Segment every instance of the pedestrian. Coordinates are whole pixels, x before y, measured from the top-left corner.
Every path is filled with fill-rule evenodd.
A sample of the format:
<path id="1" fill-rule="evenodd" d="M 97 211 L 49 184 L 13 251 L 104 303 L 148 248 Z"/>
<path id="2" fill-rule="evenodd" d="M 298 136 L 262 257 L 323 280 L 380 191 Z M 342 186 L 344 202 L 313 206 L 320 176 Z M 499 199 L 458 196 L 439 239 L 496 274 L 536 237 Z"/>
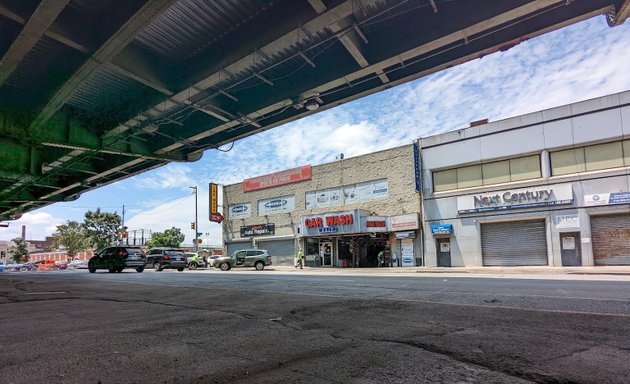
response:
<path id="1" fill-rule="evenodd" d="M 377 254 L 378 264 L 379 267 L 384 266 L 384 251 L 382 250 Z"/>
<path id="2" fill-rule="evenodd" d="M 298 250 L 296 257 L 296 259 L 295 268 L 297 269 L 299 265 L 300 270 L 301 269 L 303 269 L 303 253 L 301 247 Z"/>

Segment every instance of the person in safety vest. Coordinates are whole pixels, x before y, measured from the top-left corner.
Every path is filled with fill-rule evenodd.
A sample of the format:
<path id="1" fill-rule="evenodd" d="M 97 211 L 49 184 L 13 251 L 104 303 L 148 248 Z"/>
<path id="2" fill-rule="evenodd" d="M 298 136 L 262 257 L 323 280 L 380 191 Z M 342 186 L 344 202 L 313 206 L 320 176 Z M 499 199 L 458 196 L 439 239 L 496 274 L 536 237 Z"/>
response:
<path id="1" fill-rule="evenodd" d="M 384 266 L 384 252 L 382 249 L 377 255 L 378 262 L 378 266 L 380 267 Z"/>
<path id="2" fill-rule="evenodd" d="M 297 269 L 299 265 L 300 270 L 301 269 L 303 269 L 303 253 L 301 248 L 299 248 L 297 253 L 296 258 L 295 268 Z"/>
<path id="3" fill-rule="evenodd" d="M 199 265 L 201 261 L 201 260 L 200 256 L 196 253 L 190 260 L 189 267 L 189 269 L 196 269 Z"/>

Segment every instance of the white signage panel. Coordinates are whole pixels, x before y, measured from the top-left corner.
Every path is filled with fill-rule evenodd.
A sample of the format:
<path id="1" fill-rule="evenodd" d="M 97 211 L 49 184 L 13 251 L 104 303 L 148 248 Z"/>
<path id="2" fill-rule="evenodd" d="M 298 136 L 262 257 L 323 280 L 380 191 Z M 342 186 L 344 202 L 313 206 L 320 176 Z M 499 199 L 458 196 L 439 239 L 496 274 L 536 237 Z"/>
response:
<path id="1" fill-rule="evenodd" d="M 241 218 L 250 217 L 251 215 L 251 203 L 241 203 L 243 204 L 239 204 L 229 205 L 228 210 L 228 217 L 232 219 L 233 218 Z"/>
<path id="2" fill-rule="evenodd" d="M 291 212 L 295 210 L 295 196 L 284 196 L 275 198 L 260 200 L 258 202 L 258 215 L 261 216 L 269 214 L 281 213 L 286 212 Z"/>
<path id="3" fill-rule="evenodd" d="M 626 204 L 630 203 L 630 192 L 615 192 L 611 193 L 607 193 L 591 195 L 584 195 L 584 205 L 589 206 L 609 205 L 622 204 Z"/>
<path id="4" fill-rule="evenodd" d="M 402 267 L 415 267 L 414 246 L 412 239 L 402 239 L 401 242 L 401 251 L 402 253 L 401 257 L 402 263 Z"/>
<path id="5" fill-rule="evenodd" d="M 580 223 L 579 216 L 576 212 L 576 214 L 560 214 L 556 216 L 554 220 L 556 228 L 580 228 Z"/>
<path id="6" fill-rule="evenodd" d="M 480 212 L 509 210 L 512 209 L 521 209 L 534 207 L 564 205 L 573 203 L 573 193 L 571 184 L 561 184 L 557 185 L 546 185 L 524 188 L 482 193 L 472 195 L 460 196 L 457 199 L 458 213 L 462 214 Z"/>
<path id="7" fill-rule="evenodd" d="M 385 198 L 389 195 L 388 183 L 385 178 L 380 180 L 372 181 L 340 187 L 307 192 L 305 196 L 306 204 L 306 209 L 331 207 Z"/>
<path id="8" fill-rule="evenodd" d="M 419 220 L 418 213 L 411 213 L 407 214 L 393 216 L 390 217 L 390 225 L 391 231 L 402 231 L 415 229 L 419 229 Z"/>

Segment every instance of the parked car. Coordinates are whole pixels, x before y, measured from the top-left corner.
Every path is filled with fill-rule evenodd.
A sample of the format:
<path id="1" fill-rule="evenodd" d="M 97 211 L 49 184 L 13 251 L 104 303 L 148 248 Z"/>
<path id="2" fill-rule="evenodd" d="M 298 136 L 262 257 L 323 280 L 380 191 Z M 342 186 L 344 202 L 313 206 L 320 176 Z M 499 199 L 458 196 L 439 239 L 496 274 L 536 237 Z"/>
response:
<path id="1" fill-rule="evenodd" d="M 3 272 L 4 270 L 4 265 L 1 261 L 0 263 L 0 272 Z"/>
<path id="2" fill-rule="evenodd" d="M 267 250 L 257 249 L 248 249 L 234 252 L 232 255 L 218 257 L 212 260 L 212 267 L 219 268 L 224 271 L 229 270 L 234 267 L 253 267 L 257 270 L 263 270 L 265 266 L 272 265 L 272 260 Z"/>
<path id="3" fill-rule="evenodd" d="M 146 266 L 151 267 L 158 272 L 167 269 L 176 269 L 181 272 L 187 265 L 187 259 L 186 254 L 181 250 L 172 248 L 160 247 L 149 250 L 146 259 Z"/>
<path id="4" fill-rule="evenodd" d="M 21 271 L 28 271 L 37 270 L 37 266 L 36 262 L 25 262 L 27 263 L 23 263 L 20 268 Z"/>
<path id="5" fill-rule="evenodd" d="M 121 273 L 124 268 L 132 268 L 140 273 L 144 271 L 145 267 L 146 257 L 143 250 L 139 247 L 113 246 L 104 249 L 88 261 L 88 269 L 90 273 L 95 273 L 97 269 L 107 269 L 110 273 L 117 272 Z"/>
<path id="6" fill-rule="evenodd" d="M 88 267 L 88 260 L 73 260 L 68 263 L 68 269 L 87 269 Z"/>
<path id="7" fill-rule="evenodd" d="M 68 269 L 68 262 L 66 261 L 55 261 L 55 265 L 56 269 L 60 270 L 64 270 Z"/>
<path id="8" fill-rule="evenodd" d="M 21 265 L 13 262 L 6 263 L 5 270 L 10 271 L 20 271 Z"/>

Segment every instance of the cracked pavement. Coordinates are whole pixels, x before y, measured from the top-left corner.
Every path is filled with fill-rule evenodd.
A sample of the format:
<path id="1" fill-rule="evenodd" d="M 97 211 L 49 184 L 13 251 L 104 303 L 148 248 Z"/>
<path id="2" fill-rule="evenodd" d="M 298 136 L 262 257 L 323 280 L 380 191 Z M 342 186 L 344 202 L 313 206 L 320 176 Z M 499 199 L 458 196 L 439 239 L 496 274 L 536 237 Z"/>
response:
<path id="1" fill-rule="evenodd" d="M 0 274 L 0 382 L 5 383 L 334 383 L 625 383 L 630 382 L 630 282 L 452 278 L 417 276 L 344 276 L 289 273 L 188 272 L 91 273 L 76 271 L 8 273 Z"/>

